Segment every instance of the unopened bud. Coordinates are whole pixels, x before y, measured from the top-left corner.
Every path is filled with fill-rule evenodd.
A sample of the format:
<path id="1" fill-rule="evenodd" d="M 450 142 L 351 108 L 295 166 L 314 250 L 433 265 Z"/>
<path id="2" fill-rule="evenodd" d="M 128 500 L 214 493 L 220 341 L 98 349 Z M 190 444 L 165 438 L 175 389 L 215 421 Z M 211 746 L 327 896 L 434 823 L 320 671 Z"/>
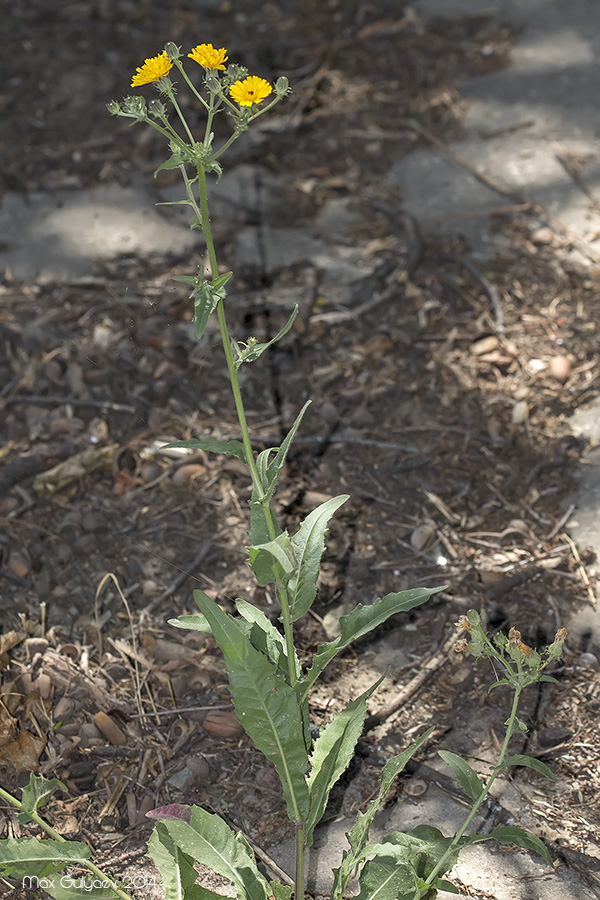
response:
<path id="1" fill-rule="evenodd" d="M 167 56 L 170 60 L 174 61 L 180 59 L 182 55 L 181 48 L 172 42 L 167 42 L 164 49 Z"/>
<path id="2" fill-rule="evenodd" d="M 275 86 L 275 92 L 277 96 L 283 97 L 288 93 L 289 89 L 289 82 L 287 77 L 282 76 L 277 79 Z"/>
<path id="3" fill-rule="evenodd" d="M 150 114 L 157 118 L 163 119 L 166 115 L 166 107 L 160 100 L 152 99 L 149 104 L 148 107 Z"/>
<path id="4" fill-rule="evenodd" d="M 107 103 L 107 108 L 108 112 L 112 115 L 119 115 L 121 112 L 121 107 L 119 102 L 114 100 Z"/>

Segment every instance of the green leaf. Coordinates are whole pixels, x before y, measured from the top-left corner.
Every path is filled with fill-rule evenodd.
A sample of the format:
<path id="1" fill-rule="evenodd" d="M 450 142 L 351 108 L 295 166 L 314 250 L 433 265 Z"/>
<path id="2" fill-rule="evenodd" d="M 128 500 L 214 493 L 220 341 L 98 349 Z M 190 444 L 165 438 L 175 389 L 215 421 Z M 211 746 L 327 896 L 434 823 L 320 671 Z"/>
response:
<path id="1" fill-rule="evenodd" d="M 354 900 L 412 900 L 420 895 L 415 893 L 417 886 L 417 880 L 410 866 L 399 864 L 394 861 L 386 861 L 377 858 L 366 863 L 363 868 L 359 879 L 360 891 Z"/>
<path id="2" fill-rule="evenodd" d="M 255 648 L 267 656 L 278 667 L 278 671 L 287 679 L 288 675 L 287 649 L 284 637 L 278 630 L 267 618 L 261 610 L 246 601 L 240 599 L 236 601 L 236 606 L 241 616 L 252 626 L 249 633 L 250 640 Z M 294 663 L 297 679 L 301 677 L 301 667 L 297 656 L 294 650 Z"/>
<path id="3" fill-rule="evenodd" d="M 514 844 L 522 848 L 535 852 L 543 857 L 548 864 L 552 866 L 552 859 L 545 845 L 538 837 L 523 829 L 517 826 L 497 826 L 488 836 L 502 844 Z"/>
<path id="4" fill-rule="evenodd" d="M 42 840 L 33 837 L 20 839 L 8 838 L 0 841 L 0 872 L 5 875 L 10 875 L 20 880 L 28 876 L 44 877 L 60 871 L 68 865 L 79 863 L 89 858 L 91 854 L 90 848 L 84 843 L 71 841 L 63 842 L 47 839 Z"/>
<path id="5" fill-rule="evenodd" d="M 532 768 L 553 781 L 558 781 L 557 777 L 549 767 L 538 759 L 526 755 L 518 754 L 506 759 L 502 767 L 503 768 L 510 766 L 522 766 Z"/>
<path id="6" fill-rule="evenodd" d="M 391 758 L 384 766 L 380 778 L 380 788 L 377 796 L 372 800 L 364 813 L 359 812 L 355 823 L 351 830 L 346 836 L 351 850 L 343 852 L 342 861 L 340 867 L 334 870 L 334 882 L 330 900 L 341 900 L 345 893 L 348 883 L 355 873 L 363 857 L 363 852 L 368 842 L 370 827 L 375 816 L 385 801 L 386 796 L 394 780 L 423 745 L 434 731 L 433 726 L 417 739 L 411 746 L 401 753 Z"/>
<path id="7" fill-rule="evenodd" d="M 26 824 L 32 820 L 29 813 L 45 806 L 52 795 L 56 790 L 62 790 L 67 794 L 68 790 L 64 783 L 55 778 L 51 779 L 31 773 L 29 783 L 22 790 L 22 807 L 17 817 L 20 824 Z"/>
<path id="8" fill-rule="evenodd" d="M 467 795 L 471 800 L 476 801 L 485 789 L 477 774 L 469 764 L 459 756 L 449 751 L 441 750 L 437 753 L 447 764 L 451 768 L 460 784 Z"/>
<path id="9" fill-rule="evenodd" d="M 354 641 L 370 632 L 395 614 L 408 611 L 423 604 L 434 594 L 446 589 L 447 585 L 434 588 L 419 588 L 388 594 L 369 605 L 358 604 L 347 616 L 340 617 L 341 634 L 333 641 L 321 644 L 318 648 L 303 683 L 304 689 L 303 697 L 306 697 L 311 687 L 328 664 L 339 652 L 347 647 Z"/>
<path id="10" fill-rule="evenodd" d="M 260 357 L 262 353 L 278 341 L 289 332 L 298 314 L 298 307 L 296 304 L 290 317 L 287 322 L 279 332 L 269 341 L 265 343 L 248 342 L 243 350 L 237 345 L 238 358 L 235 362 L 236 370 L 243 363 L 251 363 Z"/>
<path id="11" fill-rule="evenodd" d="M 193 858 L 179 849 L 163 824 L 159 821 L 148 840 L 148 855 L 153 861 L 160 874 L 162 882 L 165 888 L 166 900 L 190 900 L 192 889 L 198 876 L 193 864 Z"/>
<path id="12" fill-rule="evenodd" d="M 349 702 L 345 708 L 337 714 L 321 733 L 315 742 L 310 760 L 311 766 L 308 782 L 311 806 L 305 833 L 308 847 L 312 844 L 312 837 L 314 829 L 323 816 L 331 790 L 348 766 L 354 754 L 356 744 L 361 735 L 367 711 L 366 702 L 384 679 L 385 675 L 359 697 Z"/>
<path id="13" fill-rule="evenodd" d="M 200 449 L 219 454 L 235 456 L 245 463 L 246 459 L 244 447 L 241 442 L 235 440 L 223 442 L 213 438 L 209 438 L 204 440 L 192 439 L 165 444 L 161 449 L 178 448 Z"/>
<path id="14" fill-rule="evenodd" d="M 239 720 L 258 749 L 273 762 L 281 780 L 290 818 L 294 821 L 305 821 L 309 807 L 309 797 L 305 777 L 308 761 L 304 737 L 304 716 L 296 692 L 278 672 L 277 667 L 269 658 L 254 647 L 250 639 L 231 616 L 222 611 L 217 604 L 200 591 L 194 591 L 194 598 L 209 622 L 216 641 L 224 655 L 232 697 Z"/>
<path id="15" fill-rule="evenodd" d="M 181 817 L 162 819 L 159 826 L 160 832 L 153 847 L 154 851 L 158 850 L 161 860 L 165 859 L 165 851 L 169 852 L 176 847 L 180 853 L 184 853 L 184 861 L 192 859 L 206 866 L 216 873 L 233 882 L 239 900 L 268 900 L 269 893 L 267 881 L 258 870 L 253 854 L 242 835 L 237 835 L 219 816 L 209 813 L 199 806 L 183 807 L 188 810 L 188 821 Z M 191 874 L 186 868 L 185 881 L 189 881 Z M 174 890 L 178 889 L 175 881 Z M 163 849 L 159 849 L 159 841 Z"/>
<path id="16" fill-rule="evenodd" d="M 281 568 L 284 574 L 288 576 L 297 568 L 297 563 L 292 546 L 292 543 L 287 532 L 281 532 L 275 539 L 258 545 L 253 545 L 249 550 L 249 554 L 251 565 L 254 572 L 254 562 L 266 554 L 271 557 Z M 259 567 L 259 573 L 255 572 L 257 577 L 265 575 L 265 568 L 264 564 Z M 273 577 L 269 582 L 259 581 L 260 584 L 270 583 L 276 579 Z M 272 564 L 269 568 L 274 571 Z"/>
<path id="17" fill-rule="evenodd" d="M 180 167 L 186 160 L 184 155 L 179 152 L 176 152 L 168 159 L 159 165 L 157 169 L 153 172 L 153 177 L 156 178 L 159 172 L 165 170 L 171 170 Z"/>
<path id="18" fill-rule="evenodd" d="M 211 629 L 206 617 L 200 614 L 191 614 L 189 615 L 181 615 L 177 618 L 168 620 L 169 624 L 175 627 L 183 629 L 192 630 L 205 633 L 211 633 Z"/>
<path id="19" fill-rule="evenodd" d="M 274 900 L 291 900 L 295 889 L 292 886 L 283 884 L 278 880 L 271 881 L 271 893 Z"/>
<path id="20" fill-rule="evenodd" d="M 320 563 L 325 547 L 324 539 L 329 520 L 341 505 L 349 499 L 349 495 L 340 495 L 325 502 L 310 513 L 302 523 L 297 533 L 292 537 L 291 542 L 297 561 L 297 567 L 288 584 L 288 596 L 293 623 L 302 617 L 311 607 L 316 597 Z"/>

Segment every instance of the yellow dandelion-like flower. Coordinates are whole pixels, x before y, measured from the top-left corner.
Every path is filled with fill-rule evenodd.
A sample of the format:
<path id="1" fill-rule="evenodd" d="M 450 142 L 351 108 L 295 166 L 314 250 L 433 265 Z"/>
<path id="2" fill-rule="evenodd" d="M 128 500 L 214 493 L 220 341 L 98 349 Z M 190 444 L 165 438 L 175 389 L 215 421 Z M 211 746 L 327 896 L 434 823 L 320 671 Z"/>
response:
<path id="1" fill-rule="evenodd" d="M 272 91 L 272 86 L 264 79 L 257 76 L 250 76 L 241 81 L 236 81 L 231 87 L 229 92 L 232 99 L 241 106 L 249 107 L 264 100 Z"/>
<path id="2" fill-rule="evenodd" d="M 162 77 L 168 74 L 174 63 L 168 57 L 164 50 L 162 53 L 154 57 L 146 59 L 143 66 L 136 68 L 136 73 L 133 77 L 131 86 L 136 87 L 158 81 Z"/>
<path id="3" fill-rule="evenodd" d="M 208 70 L 225 70 L 225 63 L 228 58 L 226 48 L 215 49 L 212 44 L 200 44 L 191 50 L 187 56 Z"/>

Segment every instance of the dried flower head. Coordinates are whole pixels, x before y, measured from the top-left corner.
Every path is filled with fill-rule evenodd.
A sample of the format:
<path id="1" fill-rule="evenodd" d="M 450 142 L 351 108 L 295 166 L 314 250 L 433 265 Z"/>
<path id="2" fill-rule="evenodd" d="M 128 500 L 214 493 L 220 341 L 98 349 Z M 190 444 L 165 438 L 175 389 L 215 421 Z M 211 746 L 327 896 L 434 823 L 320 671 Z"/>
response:
<path id="1" fill-rule="evenodd" d="M 226 70 L 224 63 L 228 60 L 227 50 L 224 48 L 217 49 L 211 44 L 199 44 L 187 55 L 207 70 Z"/>
<path id="2" fill-rule="evenodd" d="M 529 656 L 533 653 L 532 648 L 527 645 L 524 642 L 520 641 L 518 643 L 518 647 L 522 654 L 526 656 Z"/>
<path id="3" fill-rule="evenodd" d="M 459 639 L 454 645 L 455 652 L 460 653 L 468 652 L 470 647 L 470 643 L 464 639 Z"/>
<path id="4" fill-rule="evenodd" d="M 562 627 L 556 632 L 555 637 L 555 641 L 559 641 L 563 642 L 566 640 L 567 636 L 567 630 L 563 627 Z"/>
<path id="5" fill-rule="evenodd" d="M 513 627 L 511 627 L 508 634 L 508 638 L 510 647 L 514 648 L 518 646 L 521 639 L 521 634 L 518 630 Z"/>
<path id="6" fill-rule="evenodd" d="M 168 57 L 164 50 L 162 53 L 154 57 L 146 59 L 142 67 L 136 67 L 136 73 L 133 77 L 131 87 L 137 87 L 146 84 L 152 83 L 167 75 L 174 64 Z"/>
<path id="7" fill-rule="evenodd" d="M 241 106 L 249 107 L 264 100 L 272 91 L 272 87 L 269 82 L 264 79 L 257 76 L 249 76 L 242 81 L 236 81 L 231 87 L 229 92 L 232 99 Z"/>
<path id="8" fill-rule="evenodd" d="M 470 632 L 472 627 L 469 620 L 466 615 L 461 615 L 455 625 L 461 630 L 465 631 Z"/>

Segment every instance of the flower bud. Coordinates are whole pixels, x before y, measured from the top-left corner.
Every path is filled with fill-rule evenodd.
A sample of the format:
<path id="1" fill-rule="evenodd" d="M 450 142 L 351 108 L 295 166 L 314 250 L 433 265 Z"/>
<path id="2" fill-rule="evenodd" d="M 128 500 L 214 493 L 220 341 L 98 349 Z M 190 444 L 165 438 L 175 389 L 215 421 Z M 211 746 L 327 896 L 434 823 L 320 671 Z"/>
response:
<path id="1" fill-rule="evenodd" d="M 119 102 L 112 100 L 107 105 L 107 110 L 111 115 L 116 116 L 121 113 L 121 106 Z"/>
<path id="2" fill-rule="evenodd" d="M 157 118 L 161 119 L 165 118 L 166 114 L 166 108 L 164 104 L 158 100 L 154 99 L 150 101 L 148 108 L 150 113 L 150 114 Z"/>
<path id="3" fill-rule="evenodd" d="M 147 112 L 145 99 L 141 96 L 129 96 L 124 98 L 122 107 L 124 112 L 128 115 L 135 118 L 144 119 L 146 116 Z"/>
<path id="4" fill-rule="evenodd" d="M 206 75 L 205 82 L 207 90 L 211 93 L 218 93 L 220 90 L 220 82 L 218 77 L 213 70 L 209 70 Z"/>
<path id="5" fill-rule="evenodd" d="M 164 49 L 167 56 L 170 60 L 174 61 L 180 59 L 182 56 L 181 48 L 172 42 L 167 42 Z"/>
<path id="6" fill-rule="evenodd" d="M 286 95 L 289 91 L 289 82 L 287 77 L 282 76 L 277 79 L 275 86 L 275 92 L 278 97 L 282 97 Z"/>

